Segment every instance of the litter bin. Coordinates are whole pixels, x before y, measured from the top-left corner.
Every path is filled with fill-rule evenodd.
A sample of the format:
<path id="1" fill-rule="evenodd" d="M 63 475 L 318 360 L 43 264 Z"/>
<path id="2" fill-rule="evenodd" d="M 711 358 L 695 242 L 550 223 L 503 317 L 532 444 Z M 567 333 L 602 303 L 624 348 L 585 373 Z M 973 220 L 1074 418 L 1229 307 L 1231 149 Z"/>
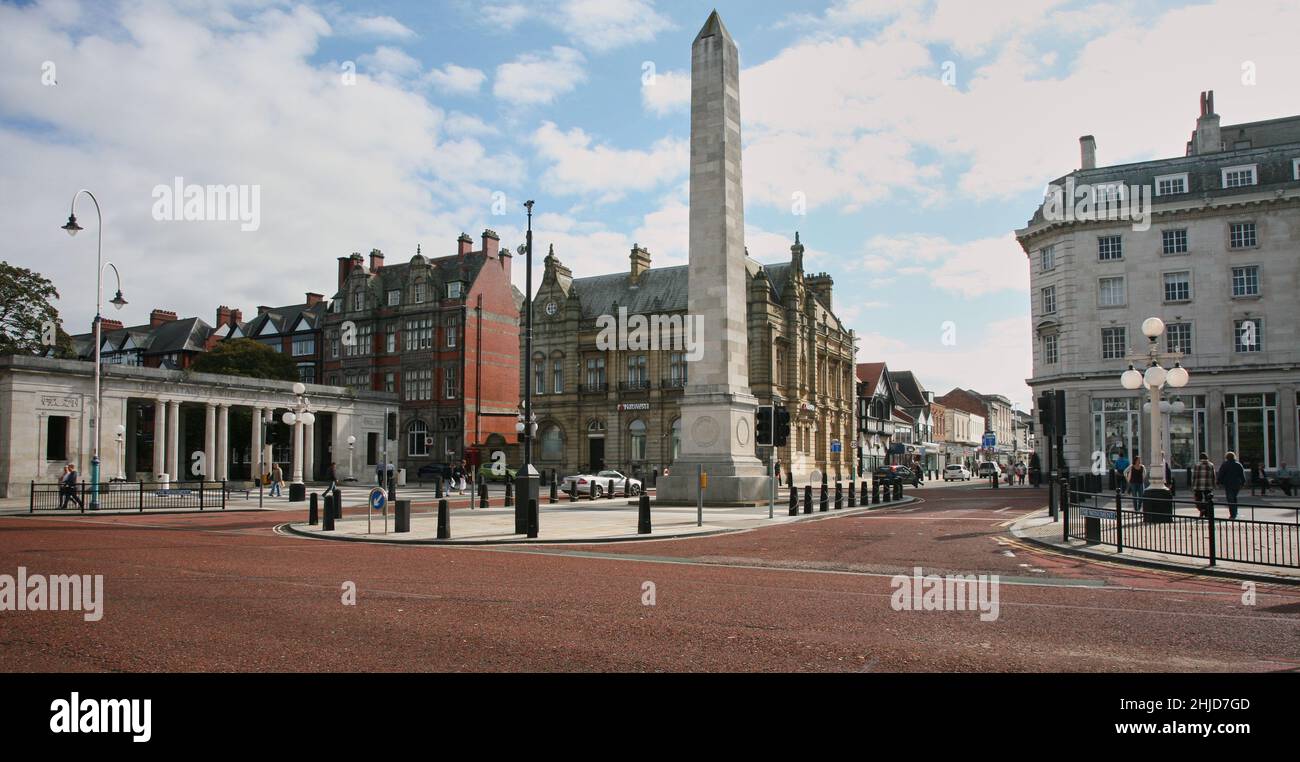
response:
<path id="1" fill-rule="evenodd" d="M 407 482 L 407 471 L 404 467 L 398 470 L 397 477 L 398 486 L 406 486 Z"/>
<path id="2" fill-rule="evenodd" d="M 1171 523 L 1174 511 L 1173 494 L 1168 488 L 1151 488 L 1144 491 L 1142 498 L 1142 509 L 1144 523 Z"/>

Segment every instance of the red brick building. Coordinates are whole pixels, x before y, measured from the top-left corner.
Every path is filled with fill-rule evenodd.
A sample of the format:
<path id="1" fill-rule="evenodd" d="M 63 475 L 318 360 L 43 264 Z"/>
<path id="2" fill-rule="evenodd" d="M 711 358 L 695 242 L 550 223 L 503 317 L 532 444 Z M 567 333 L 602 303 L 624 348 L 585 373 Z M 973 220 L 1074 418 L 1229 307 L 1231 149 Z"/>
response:
<path id="1" fill-rule="evenodd" d="M 510 285 L 512 255 L 500 247 L 497 233 L 485 229 L 477 251 L 468 235 L 458 237 L 454 254 L 429 259 L 419 249 L 408 262 L 387 264 L 383 252 L 373 249 L 368 262 L 358 253 L 338 259 L 338 289 L 324 318 L 323 383 L 395 393 L 400 399 L 398 444 L 388 457 L 413 473 L 422 465 L 456 463 L 463 457 L 476 464 L 485 458 L 482 451 L 513 446 L 519 394 L 519 312 L 522 296 Z M 366 442 L 367 464 L 377 463 L 382 443 Z"/>

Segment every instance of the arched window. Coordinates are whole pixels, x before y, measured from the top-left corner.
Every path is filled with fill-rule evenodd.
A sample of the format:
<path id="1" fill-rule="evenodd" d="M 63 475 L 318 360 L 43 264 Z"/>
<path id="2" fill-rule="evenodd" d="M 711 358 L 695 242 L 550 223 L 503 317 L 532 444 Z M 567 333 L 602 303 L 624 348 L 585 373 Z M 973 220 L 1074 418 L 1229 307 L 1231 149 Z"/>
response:
<path id="1" fill-rule="evenodd" d="M 605 426 L 603 422 L 599 420 L 591 420 L 588 425 L 588 431 L 590 436 L 603 436 L 605 431 Z"/>
<path id="2" fill-rule="evenodd" d="M 631 461 L 636 462 L 642 462 L 646 460 L 646 424 L 639 419 L 634 421 L 629 425 L 630 445 L 629 452 Z"/>
<path id="3" fill-rule="evenodd" d="M 682 423 L 680 418 L 673 420 L 671 431 L 671 461 L 674 461 L 680 457 L 681 447 L 681 431 Z"/>
<path id="4" fill-rule="evenodd" d="M 429 448 L 427 443 L 428 431 L 426 424 L 422 420 L 416 419 L 409 424 L 408 431 L 408 455 L 414 457 L 427 457 L 429 453 Z"/>
<path id="5" fill-rule="evenodd" d="M 544 430 L 541 437 L 541 459 L 548 461 L 559 461 L 563 459 L 564 441 L 563 434 L 557 425 L 549 425 Z"/>

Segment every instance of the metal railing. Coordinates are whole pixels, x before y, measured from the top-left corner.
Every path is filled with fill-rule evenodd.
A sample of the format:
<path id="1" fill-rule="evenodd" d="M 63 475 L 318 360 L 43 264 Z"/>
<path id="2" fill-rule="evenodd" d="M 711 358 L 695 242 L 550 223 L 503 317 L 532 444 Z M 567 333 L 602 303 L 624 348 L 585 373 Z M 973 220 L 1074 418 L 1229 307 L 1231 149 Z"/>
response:
<path id="1" fill-rule="evenodd" d="M 633 380 L 620 382 L 619 387 L 620 391 L 629 392 L 648 391 L 651 387 L 651 381 L 643 379 L 641 380 Z"/>
<path id="2" fill-rule="evenodd" d="M 114 481 L 98 484 L 98 509 L 102 511 L 191 510 L 225 510 L 227 502 L 227 482 L 203 481 L 162 483 Z M 90 509 L 94 491 L 90 482 L 80 482 L 68 488 L 58 483 L 39 483 L 32 480 L 30 484 L 29 513 L 40 511 L 74 510 L 84 513 Z"/>
<path id="3" fill-rule="evenodd" d="M 1063 539 L 1115 546 L 1118 552 L 1132 549 L 1207 560 L 1210 566 L 1226 561 L 1265 566 L 1300 568 L 1300 508 L 1244 503 L 1237 503 L 1238 518 L 1215 516 L 1226 504 L 1210 502 L 1210 511 L 1202 512 L 1197 501 L 1146 497 L 1140 503 L 1125 493 L 1098 493 L 1067 489 L 1064 505 Z"/>

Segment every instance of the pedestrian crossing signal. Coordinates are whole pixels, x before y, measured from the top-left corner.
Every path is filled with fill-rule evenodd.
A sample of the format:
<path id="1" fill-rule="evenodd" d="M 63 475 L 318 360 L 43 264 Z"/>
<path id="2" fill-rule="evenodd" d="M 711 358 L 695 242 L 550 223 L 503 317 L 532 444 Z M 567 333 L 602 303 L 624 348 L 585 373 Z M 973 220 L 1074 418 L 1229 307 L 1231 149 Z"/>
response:
<path id="1" fill-rule="evenodd" d="M 756 443 L 760 446 L 772 446 L 773 442 L 773 406 L 759 406 L 756 413 Z"/>
<path id="2" fill-rule="evenodd" d="M 786 445 L 790 431 L 790 416 L 788 411 L 785 407 L 781 406 L 774 409 L 773 443 L 775 447 L 783 447 Z"/>

